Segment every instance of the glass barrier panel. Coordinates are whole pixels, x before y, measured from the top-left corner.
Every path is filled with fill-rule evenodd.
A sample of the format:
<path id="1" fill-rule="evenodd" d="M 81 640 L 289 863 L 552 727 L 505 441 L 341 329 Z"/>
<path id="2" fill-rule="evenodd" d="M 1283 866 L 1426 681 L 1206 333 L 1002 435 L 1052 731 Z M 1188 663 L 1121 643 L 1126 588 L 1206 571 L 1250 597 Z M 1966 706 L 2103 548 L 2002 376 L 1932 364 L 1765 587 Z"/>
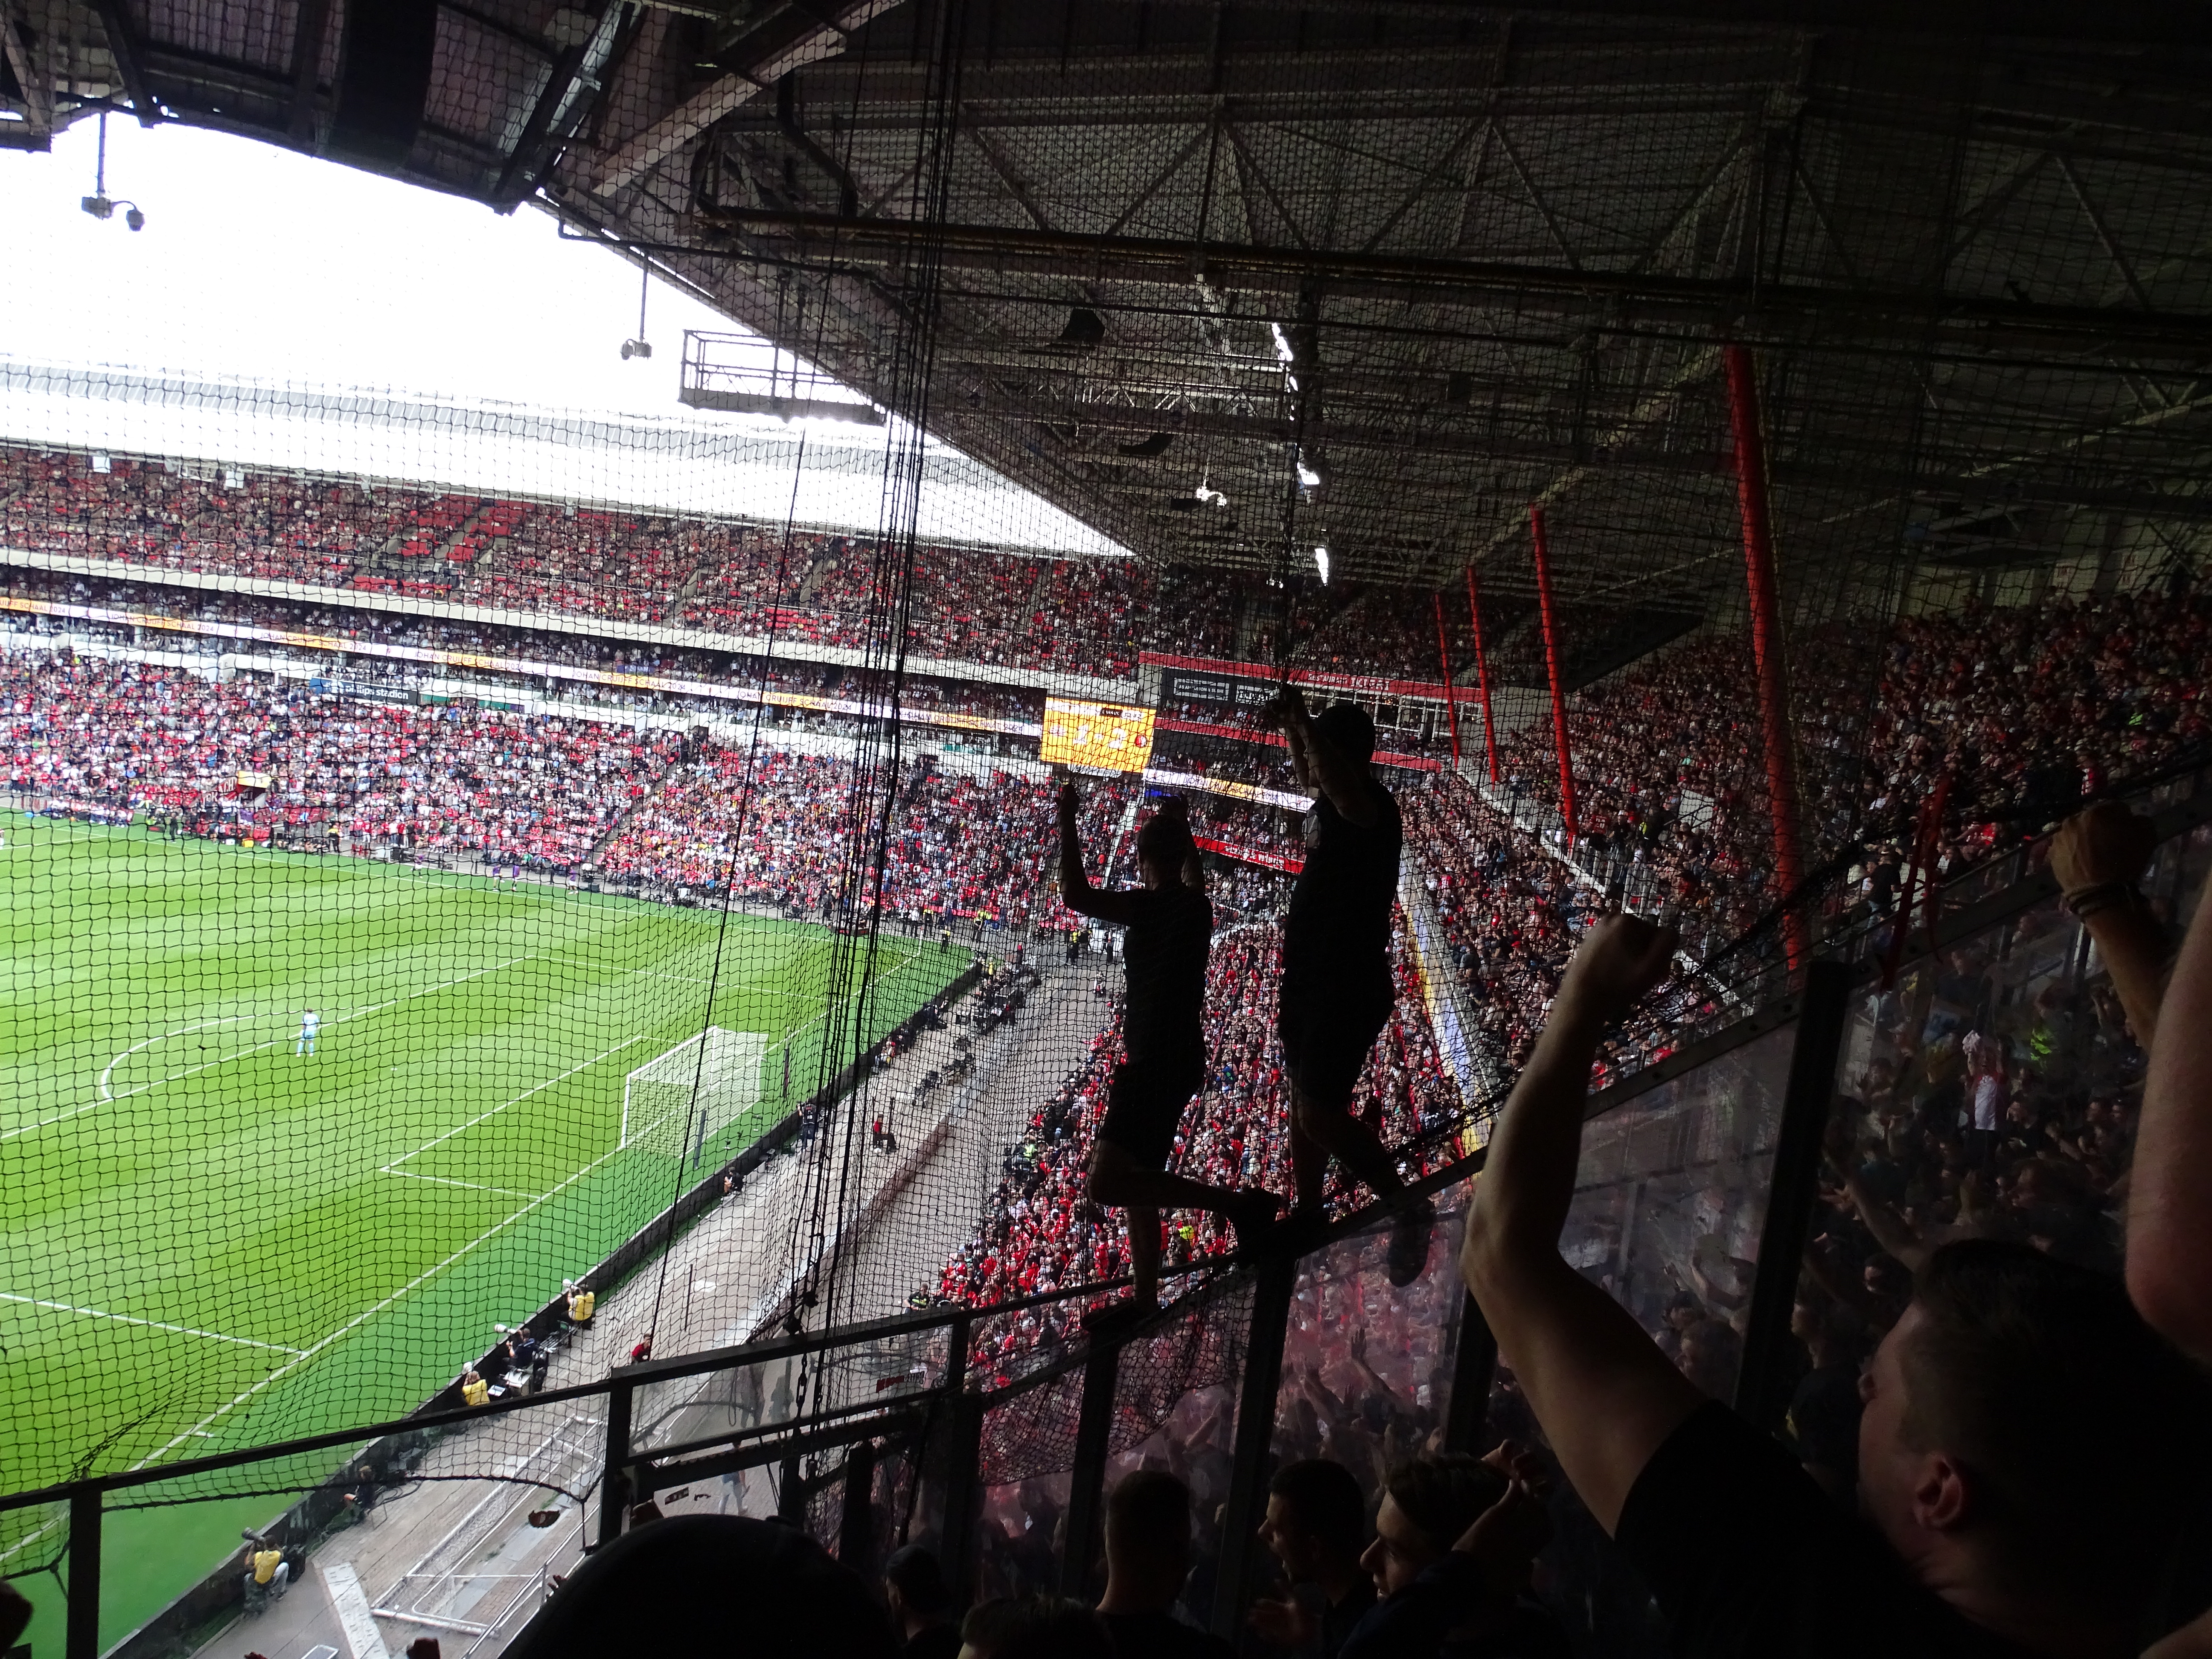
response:
<path id="1" fill-rule="evenodd" d="M 985 1413 L 977 1466 L 981 1497 L 976 1540 L 974 1583 L 977 1599 L 1057 1589 L 1083 1382 L 1083 1370 L 1076 1366 L 995 1401 Z"/>
<path id="2" fill-rule="evenodd" d="M 1841 1498 L 1855 1485 L 1859 1370 L 1909 1301 L 1912 1271 L 1944 1242 L 1962 1237 L 2008 1238 L 2107 1271 L 2122 1265 L 2124 1202 L 2147 1062 L 2100 952 L 2085 928 L 2053 897 L 1987 927 L 1855 997 L 1844 1035 L 1835 1111 L 1795 1318 L 1796 1384 L 1788 1424 L 1797 1449 L 1814 1475 Z M 2171 946 L 2179 943 L 2212 863 L 2212 826 L 2171 838 L 2159 848 L 2141 887 Z M 2184 799 L 2193 778 L 2166 787 Z"/>
<path id="3" fill-rule="evenodd" d="M 1349 1467 L 1371 1504 L 1377 1501 L 1388 1468 L 1424 1451 L 1441 1449 L 1464 1295 L 1456 1264 L 1460 1221 L 1474 1185 L 1464 1182 L 1437 1194 L 1438 1221 L 1425 1272 L 1402 1290 L 1389 1285 L 1385 1261 L 1390 1228 L 1381 1224 L 1311 1253 L 1300 1262 L 1286 1334 L 1272 1448 L 1277 1465 L 1309 1458 L 1327 1457 Z"/>
<path id="4" fill-rule="evenodd" d="M 1722 1401 L 1732 1397 L 1771 1186 L 1774 1152 L 1797 1026 L 1795 1021 L 1763 1034 L 1592 1119 L 1585 1125 L 1576 1189 L 1560 1243 L 1567 1261 L 1619 1301 L 1698 1386 Z M 1581 1650 L 1632 1656 L 1665 1651 L 1648 1592 L 1561 1479 L 1552 1504 L 1556 1536 L 1540 1560 L 1540 1586 Z M 1544 1451 L 1545 1443 L 1511 1371 L 1511 1356 L 1502 1352 L 1490 1400 L 1485 1437 L 1514 1439 Z"/>

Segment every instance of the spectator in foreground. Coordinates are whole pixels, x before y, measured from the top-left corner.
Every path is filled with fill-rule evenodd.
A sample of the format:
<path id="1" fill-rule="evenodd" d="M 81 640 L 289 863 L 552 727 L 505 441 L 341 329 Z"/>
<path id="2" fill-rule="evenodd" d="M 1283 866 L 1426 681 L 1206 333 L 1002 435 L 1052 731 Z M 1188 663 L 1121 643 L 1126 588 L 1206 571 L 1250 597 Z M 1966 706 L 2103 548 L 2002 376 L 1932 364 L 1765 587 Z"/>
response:
<path id="1" fill-rule="evenodd" d="M 1279 1204 L 1264 1188 L 1233 1189 L 1206 1185 L 1171 1173 L 1176 1132 L 1186 1107 L 1204 1082 L 1206 988 L 1213 911 L 1197 878 L 1197 851 L 1182 802 L 1173 800 L 1154 813 L 1137 835 L 1137 854 L 1143 886 L 1130 891 L 1092 888 L 1085 873 L 1079 828 L 1079 802 L 1073 784 L 1063 784 L 1058 797 L 1062 900 L 1070 911 L 1127 929 L 1125 1037 L 1127 1058 L 1113 1073 L 1108 1110 L 1092 1156 L 1087 1190 L 1094 1202 L 1126 1208 L 1133 1285 L 1127 1311 L 1109 1310 L 1121 1320 L 1148 1314 L 1157 1309 L 1161 1254 L 1161 1209 L 1166 1207 L 1209 1210 L 1228 1216 L 1243 1241 L 1273 1221 Z"/>
<path id="2" fill-rule="evenodd" d="M 1540 1478 L 1540 1465 L 1507 1444 L 1485 1461 L 1458 1453 L 1427 1454 L 1390 1469 L 1376 1518 L 1375 1538 L 1362 1558 L 1379 1598 L 1349 1633 L 1342 1659 L 1566 1659 L 1569 1647 L 1555 1617 L 1529 1594 L 1533 1558 L 1550 1537 L 1550 1527 L 1534 1481 Z"/>
<path id="3" fill-rule="evenodd" d="M 959 1659 L 1115 1659 L 1115 1650 L 1099 1614 L 1075 1601 L 1045 1594 L 1018 1598 L 1001 1598 L 981 1603 L 970 1610 L 961 1626 Z"/>
<path id="4" fill-rule="evenodd" d="M 1322 1659 L 1335 1659 L 1349 1633 L 1376 1601 L 1374 1581 L 1360 1561 L 1369 1538 L 1364 1498 L 1352 1473 L 1340 1463 L 1315 1457 L 1287 1464 L 1274 1474 L 1259 1536 L 1273 1553 L 1286 1576 L 1280 1599 L 1257 1601 L 1248 1620 L 1254 1632 L 1279 1648 L 1318 1651 Z M 1318 1592 L 1319 1613 L 1295 1595 L 1292 1586 L 1307 1585 Z"/>
<path id="5" fill-rule="evenodd" d="M 2208 880 L 2157 1012 L 2155 1041 L 2137 1027 L 2150 1054 L 2128 1194 L 2126 1277 L 2130 1293 L 2147 1320 L 2200 1365 L 2212 1368 L 2212 880 Z M 2117 963 L 2112 973 L 2126 1000 L 2126 988 Z M 2131 999 L 2128 1000 L 2130 1023 L 2139 1023 Z M 2142 866 L 2136 858 L 2130 878 Z"/>
<path id="6" fill-rule="evenodd" d="M 1656 1593 L 1678 1654 L 1771 1653 L 2120 1656 L 2140 1652 L 2185 1498 L 2199 1477 L 2204 1385 L 2134 1312 L 2118 1281 L 2013 1244 L 1960 1240 L 1936 1250 L 1917 1276 L 1914 1300 L 1880 1346 L 1866 1375 L 1858 1449 L 1861 1504 L 1870 1528 L 1838 1512 L 1783 1447 L 1697 1390 L 1614 1299 L 1566 1265 L 1558 1249 L 1574 1184 L 1587 1083 L 1600 1037 L 1668 970 L 1674 936 L 1633 916 L 1614 915 L 1593 928 L 1571 963 L 1545 1030 L 1500 1119 L 1469 1215 L 1461 1267 L 1568 1480 Z"/>
<path id="7" fill-rule="evenodd" d="M 1170 1612 L 1182 1593 L 1190 1569 L 1190 1492 L 1182 1481 L 1163 1470 L 1140 1469 L 1123 1478 L 1107 1497 L 1104 1530 L 1109 1581 L 1098 1607 L 1120 1659 L 1229 1659 L 1232 1650 L 1224 1641 L 1178 1620 Z"/>
<path id="8" fill-rule="evenodd" d="M 786 1525 L 744 1517 L 697 1516 L 665 1519 L 624 1534 L 586 1558 L 529 1621 L 506 1651 L 510 1659 L 605 1659 L 605 1656 L 741 1652 L 749 1659 L 892 1659 L 898 1647 L 887 1618 L 860 1576 L 831 1559 L 817 1543 Z"/>
<path id="9" fill-rule="evenodd" d="M 952 1599 L 936 1555 L 920 1545 L 908 1545 L 894 1552 L 884 1564 L 883 1573 L 887 1603 L 902 1641 L 901 1659 L 953 1659 L 962 1647 L 961 1633 L 951 1618 Z"/>
<path id="10" fill-rule="evenodd" d="M 1357 704 L 1339 702 L 1312 716 L 1296 686 L 1285 684 L 1267 713 L 1282 728 L 1297 775 L 1316 795 L 1306 824 L 1304 860 L 1285 915 L 1278 1021 L 1283 1062 L 1292 1091 L 1291 1139 L 1299 1219 L 1308 1228 L 1321 1220 L 1328 1161 L 1333 1157 L 1398 1212 L 1389 1248 L 1388 1274 L 1401 1288 L 1419 1278 L 1426 1261 L 1436 1213 L 1429 1200 L 1410 1196 L 1390 1153 L 1352 1109 L 1352 1098 L 1367 1056 L 1390 1018 L 1397 995 L 1389 961 L 1392 908 L 1396 897 L 1403 833 L 1398 803 L 1372 773 L 1375 723 Z"/>

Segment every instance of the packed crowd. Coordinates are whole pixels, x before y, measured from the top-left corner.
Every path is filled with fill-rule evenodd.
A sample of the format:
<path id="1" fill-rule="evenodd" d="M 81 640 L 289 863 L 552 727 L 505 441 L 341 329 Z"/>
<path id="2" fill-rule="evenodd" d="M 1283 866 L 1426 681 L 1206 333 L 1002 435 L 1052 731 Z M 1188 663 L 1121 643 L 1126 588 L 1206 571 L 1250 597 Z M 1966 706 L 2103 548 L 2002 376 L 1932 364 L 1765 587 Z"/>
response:
<path id="1" fill-rule="evenodd" d="M 672 769 L 662 786 L 629 813 L 598 858 L 603 873 L 778 906 L 794 915 L 827 915 L 845 887 L 854 776 L 849 759 L 732 744 L 714 747 Z M 1049 848 L 1050 793 L 1043 783 L 999 771 L 983 776 L 939 769 L 926 762 L 910 766 L 896 791 L 880 891 L 884 915 L 911 926 L 950 919 L 1063 930 L 1073 924 L 1051 897 L 1043 865 Z M 1112 842 L 1111 824 L 1126 802 L 1118 789 L 1095 791 L 1090 827 L 1102 847 Z"/>
<path id="2" fill-rule="evenodd" d="M 1857 900 L 1894 888 L 1893 866 L 1911 850 L 1921 806 L 1942 788 L 1947 805 L 1935 853 L 1942 871 L 2045 830 L 2081 800 L 2203 748 L 2212 728 L 2203 696 L 2212 635 L 2212 594 L 2186 591 L 2112 596 L 1904 619 L 1871 651 L 1832 629 L 1803 640 L 1791 664 L 1796 706 L 1808 711 L 1798 731 L 1798 782 L 1814 856 L 1832 851 L 1874 825 Z M 1578 854 L 1586 866 L 1640 866 L 1685 933 L 1701 944 L 1731 938 L 1774 903 L 1771 821 L 1752 664 L 1741 637 L 1693 641 L 1575 696 L 1567 720 L 1577 799 Z M 1500 741 L 1504 798 L 1558 800 L 1557 755 L 1549 724 L 1538 721 Z"/>
<path id="3" fill-rule="evenodd" d="M 433 708 L 337 698 L 248 675 L 222 681 L 150 665 L 14 652 L 0 658 L 9 787 L 17 791 L 137 814 L 199 833 L 260 841 L 278 831 L 312 834 L 341 830 L 365 843 L 481 854 L 497 862 L 563 872 L 577 867 L 627 805 L 645 796 L 678 749 L 677 739 L 599 723 L 514 716 L 489 709 Z"/>
<path id="4" fill-rule="evenodd" d="M 851 647 L 864 647 L 884 619 L 878 556 L 867 539 L 750 522 L 546 504 L 222 466 L 5 446 L 0 453 L 0 545 L 195 573 L 234 574 L 414 595 L 513 611 L 549 611 Z M 915 653 L 1038 671 L 1127 678 L 1141 650 L 1154 646 L 1208 657 L 1231 654 L 1248 595 L 1242 584 L 1104 560 L 1059 560 L 923 544 L 915 551 L 908 642 Z M 1164 619 L 1172 620 L 1173 638 L 1153 639 Z"/>

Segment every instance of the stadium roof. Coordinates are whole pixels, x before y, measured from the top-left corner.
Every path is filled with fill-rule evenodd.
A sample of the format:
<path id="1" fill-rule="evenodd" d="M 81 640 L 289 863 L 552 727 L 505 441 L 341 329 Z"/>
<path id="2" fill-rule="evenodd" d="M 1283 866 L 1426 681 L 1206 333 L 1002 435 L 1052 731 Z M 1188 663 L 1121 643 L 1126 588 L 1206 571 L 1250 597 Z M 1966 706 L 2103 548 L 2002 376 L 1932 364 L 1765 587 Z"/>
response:
<path id="1" fill-rule="evenodd" d="M 217 376 L 30 362 L 0 356 L 0 438 L 39 444 L 600 504 L 672 514 L 732 517 L 838 532 L 873 533 L 880 526 L 885 451 L 881 432 L 807 423 L 808 429 L 673 413 L 658 420 L 492 402 L 440 399 L 392 389 L 312 387 Z M 1006 483 L 968 457 L 933 446 L 924 458 L 918 532 L 928 541 L 1020 551 L 1109 556 L 1121 552 L 1084 525 Z"/>
<path id="2" fill-rule="evenodd" d="M 1776 514 L 1800 615 L 1929 558 L 1971 569 L 2089 553 L 2124 534 L 2194 542 L 2203 521 L 2212 321 L 2212 63 L 2202 9 L 2175 7 L 1571 0 L 1509 10 L 1421 3 L 939 3 L 934 0 L 702 0 L 653 4 L 404 0 L 372 9 L 261 0 L 69 0 L 65 27 L 11 46 L 14 142 L 30 143 L 93 99 L 289 143 L 499 204 L 546 200 L 574 224 L 642 246 L 736 316 L 896 407 L 912 333 L 902 297 L 925 262 L 943 301 L 929 372 L 928 428 L 1116 542 L 1155 559 L 1278 571 L 1325 542 L 1340 574 L 1437 585 L 1473 562 L 1495 591 L 1528 593 L 1527 507 L 1546 502 L 1563 600 L 1699 610 L 1741 582 L 1722 342 L 1760 349 Z"/>

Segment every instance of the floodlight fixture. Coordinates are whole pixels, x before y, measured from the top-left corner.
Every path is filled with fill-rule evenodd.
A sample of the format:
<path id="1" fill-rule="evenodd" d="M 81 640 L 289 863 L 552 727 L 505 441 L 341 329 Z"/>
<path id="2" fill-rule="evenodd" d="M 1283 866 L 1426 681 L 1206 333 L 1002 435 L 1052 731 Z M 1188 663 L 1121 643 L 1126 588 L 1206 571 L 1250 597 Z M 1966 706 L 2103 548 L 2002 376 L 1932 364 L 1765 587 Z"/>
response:
<path id="1" fill-rule="evenodd" d="M 1330 555 L 1328 548 L 1324 544 L 1316 544 L 1313 550 L 1315 562 L 1322 585 L 1328 585 L 1330 576 Z"/>
<path id="2" fill-rule="evenodd" d="M 102 222 L 112 218 L 118 206 L 124 208 L 126 225 L 132 232 L 142 231 L 147 220 L 144 214 L 135 202 L 109 198 L 105 191 L 105 158 L 106 128 L 106 112 L 102 110 L 99 118 L 99 134 L 94 193 L 80 198 L 81 210 Z"/>
<path id="3" fill-rule="evenodd" d="M 621 348 L 621 357 L 625 362 L 638 358 L 649 359 L 653 354 L 653 349 L 650 343 L 641 337 L 624 341 Z"/>

